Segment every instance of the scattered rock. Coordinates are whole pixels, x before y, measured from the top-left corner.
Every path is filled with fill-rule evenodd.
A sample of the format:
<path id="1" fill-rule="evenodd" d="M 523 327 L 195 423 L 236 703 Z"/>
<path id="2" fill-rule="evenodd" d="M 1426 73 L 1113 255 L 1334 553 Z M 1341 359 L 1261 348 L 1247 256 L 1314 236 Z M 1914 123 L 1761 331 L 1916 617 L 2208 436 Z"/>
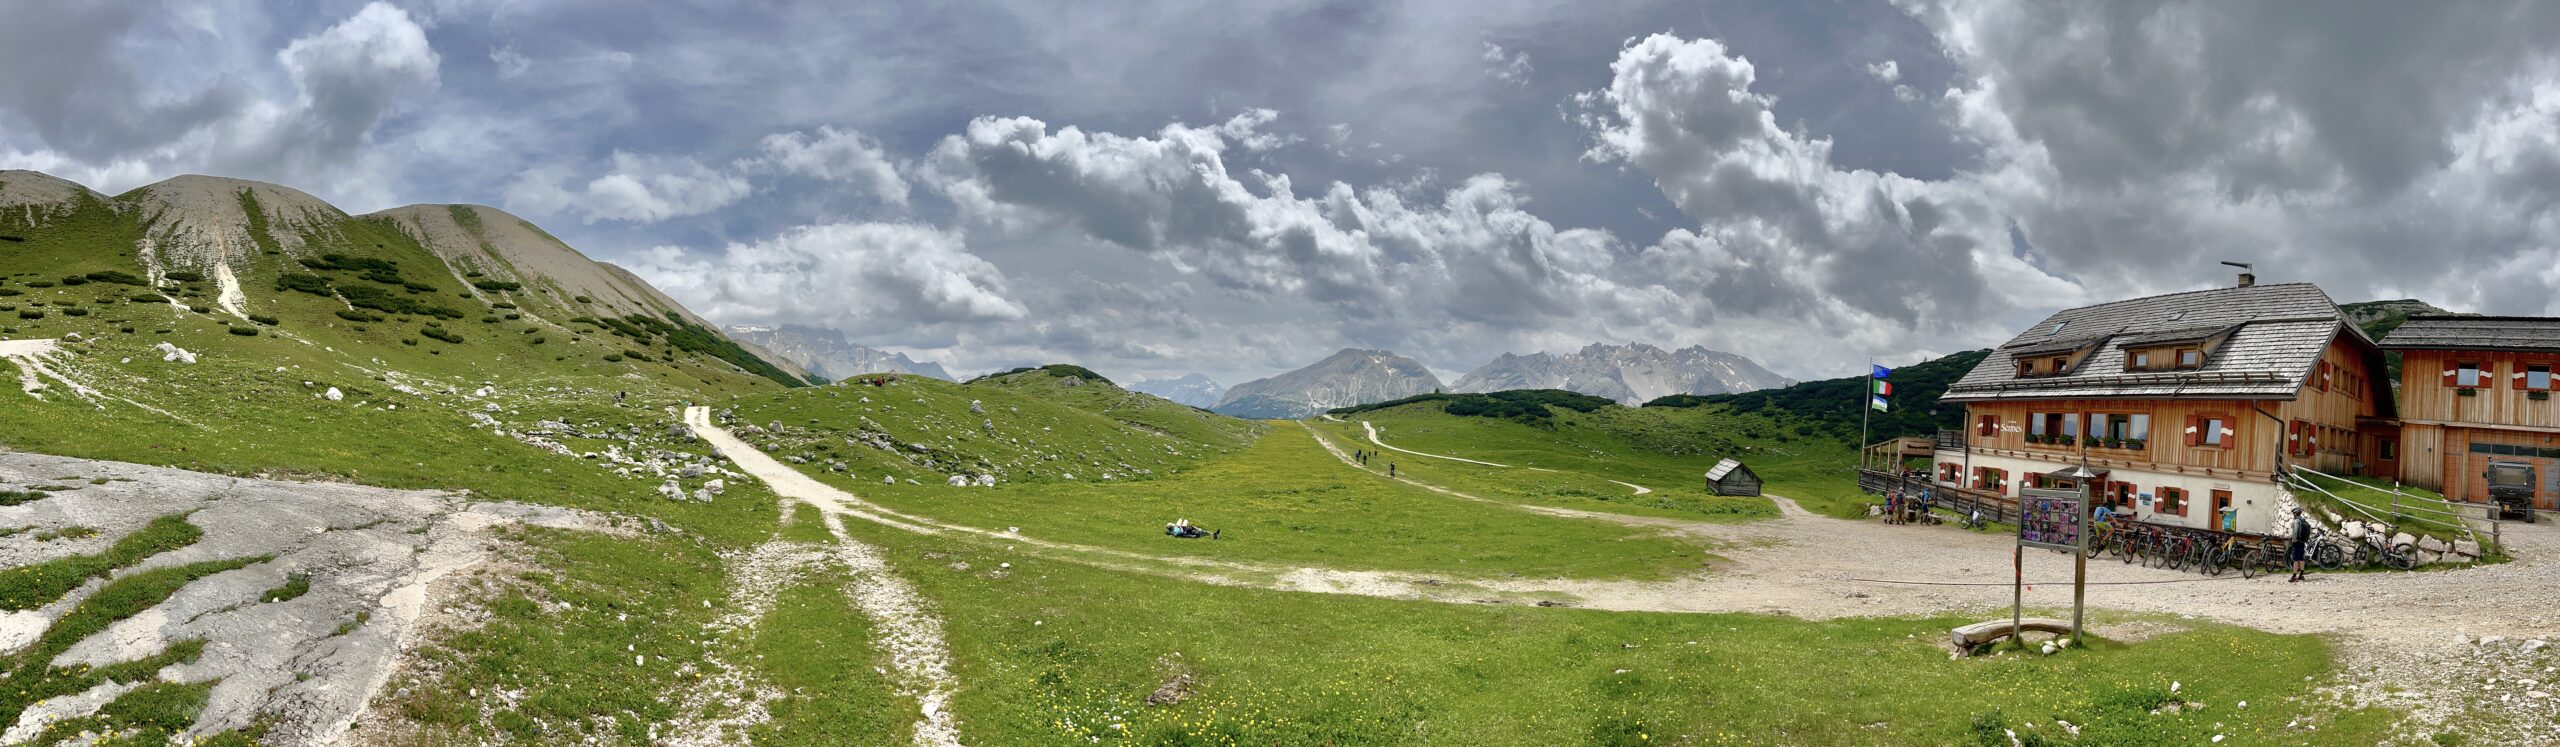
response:
<path id="1" fill-rule="evenodd" d="M 321 396 L 328 401 L 341 401 L 345 398 L 341 390 L 335 387 L 329 387 Z"/>
<path id="2" fill-rule="evenodd" d="M 163 353 L 163 362 L 175 362 L 185 364 L 197 364 L 197 356 L 192 353 L 167 342 L 160 342 L 154 348 Z"/>

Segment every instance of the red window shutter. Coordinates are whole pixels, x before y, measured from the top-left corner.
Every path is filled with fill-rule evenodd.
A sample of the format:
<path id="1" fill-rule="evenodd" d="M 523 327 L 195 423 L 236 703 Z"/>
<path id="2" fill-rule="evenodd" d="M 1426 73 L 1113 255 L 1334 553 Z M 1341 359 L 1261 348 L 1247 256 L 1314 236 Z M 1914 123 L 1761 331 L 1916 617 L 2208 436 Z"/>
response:
<path id="1" fill-rule="evenodd" d="M 2202 441 L 2201 429 L 2202 425 L 2200 416 L 2190 415 L 2185 418 L 2184 439 L 2185 445 L 2191 447 L 2200 445 Z"/>
<path id="2" fill-rule="evenodd" d="M 2523 390 L 2527 388 L 2524 364 L 2518 363 L 2514 367 L 2510 375 L 2510 379 L 2512 384 L 2512 388 L 2518 390 Z"/>
<path id="3" fill-rule="evenodd" d="M 2459 381 L 2458 377 L 2459 369 L 2458 365 L 2454 367 L 2445 369 L 2442 373 L 2442 385 L 2448 387 L 2455 387 L 2459 386 Z"/>
<path id="4" fill-rule="evenodd" d="M 2330 390 L 2331 364 L 2325 360 L 2318 363 L 2318 384 L 2319 390 L 2324 392 Z"/>

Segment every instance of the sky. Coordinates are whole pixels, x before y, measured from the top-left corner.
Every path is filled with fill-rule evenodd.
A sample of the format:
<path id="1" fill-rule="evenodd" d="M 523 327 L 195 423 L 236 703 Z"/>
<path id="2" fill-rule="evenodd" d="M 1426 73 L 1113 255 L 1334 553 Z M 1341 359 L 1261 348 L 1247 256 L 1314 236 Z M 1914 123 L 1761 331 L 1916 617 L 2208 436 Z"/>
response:
<path id="1" fill-rule="evenodd" d="M 1450 380 L 1504 352 L 1571 351 L 1593 342 L 1697 345 L 1742 354 L 1793 378 L 1829 378 L 1995 344 L 2060 307 L 2231 283 L 2225 260 L 2255 263 L 2261 282 L 2317 281 L 2341 302 L 2412 297 L 2464 312 L 2560 313 L 2560 2 L 2139 3 L 1948 0 L 1725 2 L 1450 0 L 787 2 L 0 0 L 0 168 L 36 168 L 113 194 L 186 172 L 282 182 L 359 213 L 410 203 L 484 203 L 528 218 L 594 258 L 630 267 L 699 313 L 724 324 L 807 324 L 964 371 L 1070 361 L 1121 379 L 1204 372 L 1230 386 L 1358 346 L 1403 352 Z"/>

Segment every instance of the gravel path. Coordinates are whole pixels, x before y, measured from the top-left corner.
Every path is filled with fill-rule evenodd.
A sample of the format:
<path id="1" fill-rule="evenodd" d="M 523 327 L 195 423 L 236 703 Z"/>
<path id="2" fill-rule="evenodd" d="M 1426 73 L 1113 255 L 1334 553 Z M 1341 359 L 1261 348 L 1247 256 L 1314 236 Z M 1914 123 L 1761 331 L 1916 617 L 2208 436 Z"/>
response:
<path id="1" fill-rule="evenodd" d="M 961 743 L 957 720 L 949 706 L 958 685 L 950 673 L 949 655 L 938 618 L 925 610 L 915 587 L 893 573 L 878 550 L 847 535 L 838 516 L 852 515 L 910 529 L 921 528 L 912 523 L 854 508 L 859 500 L 775 460 L 711 423 L 707 406 L 686 409 L 685 422 L 698 435 L 736 463 L 739 469 L 766 482 L 781 497 L 809 502 L 818 508 L 836 542 L 834 552 L 852 574 L 847 590 L 858 608 L 873 621 L 880 635 L 875 644 L 888 654 L 903 690 L 917 700 L 921 714 L 914 726 L 914 742 L 922 747 L 955 747 Z"/>

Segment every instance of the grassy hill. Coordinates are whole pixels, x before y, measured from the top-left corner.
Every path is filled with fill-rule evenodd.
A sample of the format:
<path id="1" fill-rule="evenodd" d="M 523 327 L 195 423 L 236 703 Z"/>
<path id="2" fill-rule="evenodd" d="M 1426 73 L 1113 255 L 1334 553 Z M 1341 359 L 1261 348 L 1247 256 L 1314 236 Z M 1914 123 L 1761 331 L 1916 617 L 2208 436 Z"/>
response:
<path id="1" fill-rule="evenodd" d="M 1803 382 L 1784 388 L 1742 393 L 1699 396 L 1677 395 L 1647 402 L 1645 408 L 1690 408 L 1712 404 L 1736 413 L 1763 415 L 1798 436 L 1831 439 L 1846 444 L 1859 440 L 1861 417 L 1869 417 L 1869 442 L 1900 436 L 1932 435 L 1936 430 L 1962 428 L 1963 407 L 1940 405 L 1937 400 L 1951 383 L 1961 378 L 1990 354 L 1988 350 L 1964 352 L 1894 369 L 1892 377 L 1896 390 L 1888 412 L 1867 414 L 1867 394 L 1871 380 L 1864 376 Z"/>

